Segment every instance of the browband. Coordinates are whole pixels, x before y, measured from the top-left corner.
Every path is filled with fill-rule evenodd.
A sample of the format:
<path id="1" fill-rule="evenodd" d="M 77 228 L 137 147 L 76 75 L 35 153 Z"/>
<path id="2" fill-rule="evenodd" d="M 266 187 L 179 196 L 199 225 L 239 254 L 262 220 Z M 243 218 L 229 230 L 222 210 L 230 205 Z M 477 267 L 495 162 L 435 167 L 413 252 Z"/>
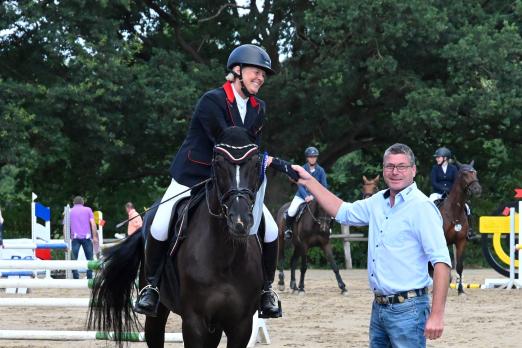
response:
<path id="1" fill-rule="evenodd" d="M 250 157 L 254 153 L 258 151 L 258 146 L 255 144 L 249 144 L 242 146 L 234 146 L 226 144 L 218 144 L 214 146 L 214 152 L 218 152 L 225 156 L 230 162 L 235 163 L 239 163 Z"/>

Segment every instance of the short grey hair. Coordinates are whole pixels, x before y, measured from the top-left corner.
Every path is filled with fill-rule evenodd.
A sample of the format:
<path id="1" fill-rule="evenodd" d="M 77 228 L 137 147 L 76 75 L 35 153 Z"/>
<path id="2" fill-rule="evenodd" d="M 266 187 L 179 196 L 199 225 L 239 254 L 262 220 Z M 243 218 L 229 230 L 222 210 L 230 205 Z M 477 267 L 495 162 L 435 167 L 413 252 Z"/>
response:
<path id="1" fill-rule="evenodd" d="M 415 156 L 413 152 L 410 147 L 404 144 L 398 143 L 392 145 L 384 152 L 383 159 L 383 164 L 384 162 L 386 157 L 391 154 L 403 154 L 409 157 L 410 161 L 410 165 L 415 165 Z"/>
<path id="2" fill-rule="evenodd" d="M 73 200 L 73 204 L 81 204 L 83 205 L 84 203 L 84 199 L 80 196 L 76 196 Z"/>

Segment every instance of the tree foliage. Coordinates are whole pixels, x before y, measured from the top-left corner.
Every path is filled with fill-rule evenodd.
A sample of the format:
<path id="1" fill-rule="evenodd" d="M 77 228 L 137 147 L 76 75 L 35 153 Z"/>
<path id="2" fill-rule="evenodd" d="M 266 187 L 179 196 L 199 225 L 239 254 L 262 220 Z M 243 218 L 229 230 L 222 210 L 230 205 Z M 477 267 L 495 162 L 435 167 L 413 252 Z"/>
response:
<path id="1" fill-rule="evenodd" d="M 28 230 L 27 208 L 31 190 L 57 213 L 76 194 L 85 195 L 90 205 L 105 212 L 109 233 L 113 224 L 124 217 L 123 204 L 130 199 L 139 207 L 149 206 L 169 182 L 167 166 L 182 141 L 196 100 L 204 91 L 223 83 L 224 65 L 230 51 L 240 43 L 258 43 L 268 50 L 278 74 L 268 80 L 260 95 L 268 103 L 268 120 L 263 136 L 265 147 L 272 153 L 301 163 L 303 149 L 312 144 L 321 150 L 320 162 L 330 171 L 334 190 L 346 199 L 356 199 L 362 175 L 378 175 L 383 150 L 392 143 L 403 142 L 411 146 L 418 156 L 418 184 L 429 193 L 428 176 L 433 150 L 442 145 L 450 147 L 460 161 L 475 160 L 485 195 L 476 204 L 483 214 L 511 196 L 512 189 L 521 185 L 522 168 L 520 154 L 522 95 L 522 1 L 381 0 L 377 1 L 308 0 L 220 1 L 121 0 L 117 1 L 4 1 L 0 6 L 0 203 L 6 210 L 7 231 Z M 296 189 L 280 178 L 273 178 L 268 200 L 275 209 Z"/>

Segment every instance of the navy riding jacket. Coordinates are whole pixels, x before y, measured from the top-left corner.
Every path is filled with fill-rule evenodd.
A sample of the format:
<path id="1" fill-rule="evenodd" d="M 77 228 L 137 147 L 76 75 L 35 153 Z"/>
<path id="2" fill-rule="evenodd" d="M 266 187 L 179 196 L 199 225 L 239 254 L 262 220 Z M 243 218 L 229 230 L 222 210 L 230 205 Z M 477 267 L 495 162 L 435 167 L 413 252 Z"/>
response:
<path id="1" fill-rule="evenodd" d="M 308 163 L 307 163 L 303 165 L 303 168 L 309 173 L 320 183 L 326 188 L 328 188 L 327 178 L 326 174 L 324 170 L 320 165 L 316 164 L 314 173 L 310 172 L 310 167 Z M 298 190 L 296 194 L 298 196 L 304 199 L 309 195 L 312 194 L 302 185 L 298 185 Z"/>
<path id="2" fill-rule="evenodd" d="M 209 178 L 211 174 L 211 164 L 213 153 L 213 148 L 221 132 L 226 128 L 233 126 L 243 127 L 247 129 L 253 140 L 259 146 L 261 131 L 264 122 L 265 104 L 262 100 L 252 96 L 247 104 L 247 110 L 244 124 L 241 118 L 230 82 L 226 82 L 222 87 L 211 90 L 204 94 L 197 103 L 186 138 L 174 158 L 170 168 L 170 175 L 179 183 L 189 187 Z"/>
<path id="3" fill-rule="evenodd" d="M 458 170 L 456 166 L 452 164 L 448 164 L 447 168 L 446 173 L 443 172 L 442 167 L 438 165 L 433 165 L 431 173 L 431 180 L 433 192 L 441 194 L 445 193 L 449 193 L 457 176 Z"/>

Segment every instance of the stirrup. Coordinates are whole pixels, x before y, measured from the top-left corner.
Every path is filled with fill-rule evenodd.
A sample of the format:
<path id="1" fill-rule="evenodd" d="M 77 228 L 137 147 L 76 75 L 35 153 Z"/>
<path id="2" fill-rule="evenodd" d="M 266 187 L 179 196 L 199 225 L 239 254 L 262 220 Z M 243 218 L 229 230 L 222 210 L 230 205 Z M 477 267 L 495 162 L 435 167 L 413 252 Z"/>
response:
<path id="1" fill-rule="evenodd" d="M 154 290 L 159 296 L 159 288 L 157 287 L 153 287 L 152 285 L 148 284 L 140 290 L 138 294 L 138 297 L 142 295 L 142 294 L 145 290 L 150 289 Z"/>
<path id="2" fill-rule="evenodd" d="M 261 296 L 262 296 L 266 293 L 270 293 L 274 294 L 277 300 L 277 304 L 278 310 L 273 316 L 265 314 L 261 309 L 261 303 L 260 306 L 258 316 L 260 318 L 268 319 L 271 318 L 277 318 L 282 317 L 282 309 L 281 302 L 279 296 L 276 291 L 271 288 L 268 290 L 262 290 L 261 292 Z"/>

